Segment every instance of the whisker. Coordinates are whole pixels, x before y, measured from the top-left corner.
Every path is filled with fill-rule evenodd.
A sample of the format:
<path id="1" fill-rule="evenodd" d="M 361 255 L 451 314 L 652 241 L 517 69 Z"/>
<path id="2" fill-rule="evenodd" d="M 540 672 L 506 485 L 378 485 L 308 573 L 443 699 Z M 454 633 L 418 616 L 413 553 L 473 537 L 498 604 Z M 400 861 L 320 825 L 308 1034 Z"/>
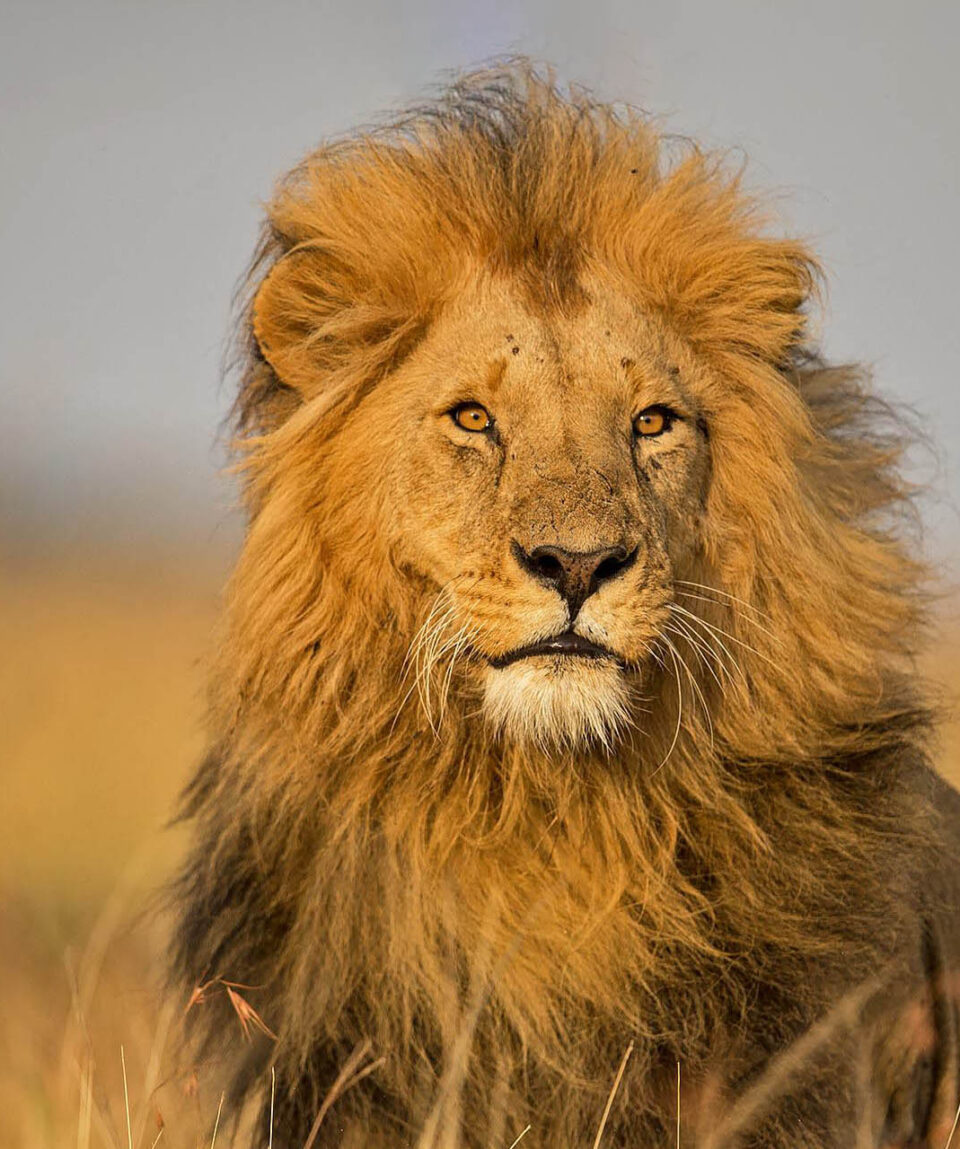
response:
<path id="1" fill-rule="evenodd" d="M 424 667 L 429 664 L 425 655 L 428 648 L 435 645 L 453 614 L 454 605 L 449 599 L 451 583 L 443 585 L 434 599 L 425 619 L 413 637 L 401 668 L 401 686 L 412 670 L 414 674 L 414 683 L 406 693 L 398 709 L 391 731 L 395 728 L 396 722 L 411 694 L 416 690 L 429 723 L 436 734 L 432 718 L 431 709 L 429 682 L 424 679 Z"/>
<path id="2" fill-rule="evenodd" d="M 731 675 L 736 674 L 746 683 L 746 677 L 738 660 L 719 636 L 719 632 L 698 616 L 687 611 L 676 603 L 671 603 L 671 609 L 676 610 L 681 617 L 672 619 L 676 623 L 686 620 L 687 624 L 694 627 L 700 625 L 704 627 L 703 632 L 695 631 L 714 653 Z M 721 653 L 725 658 L 725 662 L 721 657 Z"/>
<path id="3" fill-rule="evenodd" d="M 711 750 L 714 750 L 714 734 L 712 721 L 707 703 L 700 686 L 685 660 L 672 642 L 668 639 L 675 657 L 679 660 L 685 671 L 695 695 L 699 700 L 708 728 L 710 739 Z"/>
<path id="4" fill-rule="evenodd" d="M 663 637 L 672 656 L 677 685 L 678 704 L 677 722 L 672 742 L 664 758 L 656 768 L 651 776 L 656 775 L 666 764 L 673 752 L 678 742 L 682 720 L 682 685 L 678 666 L 672 643 L 668 637 Z"/>
<path id="5" fill-rule="evenodd" d="M 406 692 L 398 707 L 391 724 L 389 732 L 390 736 L 394 733 L 397 723 L 403 710 L 411 696 L 414 692 L 416 688 L 416 682 Z"/>
<path id="6" fill-rule="evenodd" d="M 431 602 L 425 618 L 412 637 L 400 668 L 399 683 L 401 688 L 412 674 L 413 680 L 399 704 L 390 727 L 390 734 L 394 733 L 401 714 L 415 691 L 422 709 L 435 736 L 439 736 L 439 725 L 443 719 L 450 691 L 455 664 L 472 642 L 481 632 L 481 626 L 473 619 L 472 625 L 465 622 L 453 632 L 451 628 L 456 619 L 458 606 L 453 597 L 454 590 L 475 585 L 482 580 L 480 575 L 457 575 L 442 586 Z M 450 651 L 452 653 L 439 684 L 439 716 L 434 720 L 434 668 Z"/>
<path id="7" fill-rule="evenodd" d="M 446 708 L 451 681 L 456 662 L 467 636 L 468 629 L 465 623 L 456 636 L 443 678 L 441 683 L 439 703 L 439 722 L 442 723 Z"/>
<path id="8" fill-rule="evenodd" d="M 674 632 L 685 639 L 693 649 L 700 664 L 704 665 L 718 686 L 722 689 L 724 684 L 719 674 L 726 676 L 729 672 L 720 654 L 682 618 L 672 618 L 672 625 L 676 628 Z"/>
<path id="9" fill-rule="evenodd" d="M 446 708 L 455 668 L 458 659 L 476 637 L 479 632 L 477 627 L 470 627 L 465 623 L 461 628 L 451 654 L 443 680 L 440 696 L 440 702 L 438 724 L 442 724 Z"/>
<path id="10" fill-rule="evenodd" d="M 729 650 L 725 646 L 718 635 L 722 635 L 737 645 L 752 653 L 766 662 L 775 669 L 782 672 L 782 668 L 765 654 L 724 629 L 708 622 L 700 616 L 673 602 L 671 606 L 693 622 L 709 630 L 714 636 L 717 642 L 730 654 Z"/>
<path id="11" fill-rule="evenodd" d="M 418 652 L 417 667 L 418 681 L 421 685 L 420 695 L 428 720 L 435 735 L 439 736 L 439 731 L 433 720 L 432 691 L 432 670 L 438 658 L 442 656 L 450 640 L 444 641 L 444 631 L 453 617 L 455 609 L 453 603 L 448 603 L 442 615 L 440 615 L 429 632 L 428 637 Z"/>
<path id="12" fill-rule="evenodd" d="M 752 604 L 719 588 L 683 580 L 675 580 L 677 584 L 689 586 L 721 596 L 733 604 L 744 609 L 747 613 L 738 613 L 738 619 L 751 625 L 781 647 L 785 646 L 781 637 L 768 627 L 757 621 L 751 614 L 772 623 L 772 618 L 770 614 L 761 610 Z M 684 597 L 718 605 L 728 605 L 703 595 L 698 595 L 687 591 L 677 590 Z M 741 641 L 732 635 L 728 635 L 735 641 Z M 753 650 L 752 646 L 747 648 Z"/>
<path id="13" fill-rule="evenodd" d="M 779 645 L 784 645 L 781 637 L 748 614 L 738 613 L 737 618 L 742 622 L 750 625 Z M 675 589 L 677 594 L 688 599 L 695 600 L 730 609 L 729 604 L 719 602 L 706 596 L 679 589 Z"/>
<path id="14" fill-rule="evenodd" d="M 773 621 L 770 615 L 748 601 L 719 588 L 706 584 L 680 579 L 674 579 L 675 584 L 690 587 L 717 595 L 771 622 Z"/>
<path id="15" fill-rule="evenodd" d="M 423 623 L 418 629 L 408 649 L 401 671 L 401 685 L 411 669 L 415 669 L 428 638 L 439 621 L 436 616 L 446 594 L 446 588 L 442 588 L 436 597 L 426 618 Z M 450 609 L 449 603 L 446 607 L 448 614 Z"/>

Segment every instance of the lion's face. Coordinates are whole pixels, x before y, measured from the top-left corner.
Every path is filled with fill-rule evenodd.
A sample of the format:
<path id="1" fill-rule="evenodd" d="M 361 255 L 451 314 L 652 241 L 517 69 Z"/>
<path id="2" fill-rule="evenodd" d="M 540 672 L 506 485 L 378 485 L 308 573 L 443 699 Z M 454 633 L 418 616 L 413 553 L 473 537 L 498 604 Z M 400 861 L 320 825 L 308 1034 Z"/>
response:
<path id="1" fill-rule="evenodd" d="M 656 643 L 669 617 L 672 573 L 696 544 L 708 473 L 707 425 L 697 397 L 666 334 L 617 295 L 594 285 L 573 315 L 537 315 L 509 283 L 487 283 L 465 292 L 437 321 L 413 356 L 359 405 L 346 428 L 344 454 L 366 458 L 357 475 L 372 475 L 379 463 L 387 477 L 378 499 L 396 564 L 425 578 L 435 597 L 414 656 L 446 665 L 453 654 L 463 655 L 456 665 L 481 689 L 485 716 L 509 736 L 546 744 L 608 741 L 628 723 L 656 655 Z"/>

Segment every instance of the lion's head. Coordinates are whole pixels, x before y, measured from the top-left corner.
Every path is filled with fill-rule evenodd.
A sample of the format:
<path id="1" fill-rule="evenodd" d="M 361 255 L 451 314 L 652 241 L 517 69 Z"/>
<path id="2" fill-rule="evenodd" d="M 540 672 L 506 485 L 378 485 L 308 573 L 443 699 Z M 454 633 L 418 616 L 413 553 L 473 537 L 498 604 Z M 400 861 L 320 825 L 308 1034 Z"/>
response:
<path id="1" fill-rule="evenodd" d="M 268 1012 L 293 1066 L 353 1036 L 397 1052 L 385 1090 L 405 1097 L 414 1065 L 433 1064 L 455 970 L 472 970 L 484 953 L 499 962 L 484 1038 L 513 1073 L 529 1063 L 600 1085 L 623 1031 L 689 1059 L 765 985 L 833 952 L 845 973 L 896 930 L 907 868 L 884 865 L 905 810 L 891 779 L 924 717 L 907 665 L 920 615 L 916 564 L 895 529 L 906 496 L 895 469 L 902 445 L 897 415 L 871 399 L 857 369 L 827 367 L 808 347 L 807 310 L 819 271 L 803 244 L 773 236 L 725 164 L 692 148 L 671 164 L 649 123 L 576 95 L 568 99 L 524 67 L 470 77 L 393 126 L 316 150 L 278 186 L 249 282 L 238 428 L 250 525 L 230 593 L 214 706 L 216 749 L 189 794 L 200 837 L 187 873 L 181 968 L 269 986 Z M 594 1043 L 571 1042 L 577 1024 L 588 1025 Z M 797 1024 L 792 1004 L 768 1024 Z"/>
<path id="2" fill-rule="evenodd" d="M 255 514 L 240 579 L 253 578 L 257 609 L 241 604 L 258 682 L 275 686 L 277 705 L 314 708 L 313 723 L 359 699 L 352 734 L 378 736 L 421 704 L 430 725 L 451 727 L 483 717 L 506 741 L 543 748 L 613 747 L 634 730 L 657 765 L 687 729 L 765 754 L 769 735 L 801 751 L 880 690 L 884 653 L 897 645 L 909 615 L 902 592 L 917 572 L 876 529 L 877 514 L 900 493 L 885 473 L 896 446 L 848 433 L 865 402 L 854 371 L 828 371 L 804 356 L 805 305 L 819 273 L 804 246 L 762 233 L 752 204 L 718 162 L 694 151 L 668 171 L 650 126 L 581 101 L 565 102 L 529 72 L 509 86 L 473 77 L 419 119 L 313 153 L 278 189 L 254 277 L 250 320 L 255 354 L 240 401 Z"/>

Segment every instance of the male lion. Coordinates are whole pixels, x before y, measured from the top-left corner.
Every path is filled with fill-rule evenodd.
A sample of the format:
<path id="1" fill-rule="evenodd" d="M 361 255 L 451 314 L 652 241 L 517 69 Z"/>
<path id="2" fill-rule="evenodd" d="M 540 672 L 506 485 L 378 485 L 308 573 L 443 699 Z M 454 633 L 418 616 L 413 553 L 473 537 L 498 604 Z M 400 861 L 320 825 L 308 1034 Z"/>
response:
<path id="1" fill-rule="evenodd" d="M 809 347 L 804 314 L 819 273 L 804 245 L 765 233 L 753 205 L 721 164 L 693 148 L 670 165 L 650 124 L 579 95 L 563 96 L 528 66 L 470 75 L 394 125 L 318 149 L 278 186 L 250 281 L 249 352 L 237 406 L 249 524 L 230 594 L 213 698 L 213 748 L 186 794 L 196 841 L 177 888 L 176 979 L 188 989 L 215 977 L 243 984 L 275 1038 L 248 1045 L 231 1070 L 233 1100 L 267 1097 L 274 1067 L 273 1145 L 507 1147 L 529 1126 L 525 1147 L 609 1146 L 685 1145 L 841 1147 L 931 1144 L 943 1149 L 959 1098 L 960 800 L 926 765 L 931 716 L 911 664 L 922 619 L 922 568 L 898 529 L 907 493 L 896 472 L 905 419 L 872 399 L 857 368 L 828 366 Z M 195 1012 L 207 1051 L 221 1045 L 224 1020 L 209 1005 Z"/>

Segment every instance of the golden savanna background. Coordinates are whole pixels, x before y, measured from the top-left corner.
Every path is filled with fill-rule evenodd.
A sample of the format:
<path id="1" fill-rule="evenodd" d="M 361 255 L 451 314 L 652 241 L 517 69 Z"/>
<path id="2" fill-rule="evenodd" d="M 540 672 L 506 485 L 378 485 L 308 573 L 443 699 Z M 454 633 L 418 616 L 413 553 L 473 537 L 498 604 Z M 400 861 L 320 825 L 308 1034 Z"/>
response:
<path id="1" fill-rule="evenodd" d="M 940 687 L 947 716 L 938 761 L 960 785 L 960 725 L 949 709 L 960 704 L 960 601 L 954 589 L 960 545 L 960 331 L 957 304 L 960 77 L 951 55 L 960 31 L 960 7 L 941 0 L 911 5 L 812 0 L 801 8 L 752 2 L 519 0 L 515 3 L 278 0 L 267 7 L 219 0 L 121 5 L 112 0 L 9 0 L 0 50 L 0 445 L 0 1149 L 135 1149 L 226 1144 L 232 1114 L 222 1109 L 216 1067 L 184 1064 L 175 1055 L 186 1004 L 161 994 L 164 923 L 158 894 L 183 845 L 169 824 L 178 791 L 203 750 L 204 669 L 239 532 L 217 439 L 231 396 L 218 380 L 233 287 L 255 245 L 260 209 L 274 179 L 317 142 L 428 92 L 449 70 L 512 51 L 555 62 L 560 82 L 579 81 L 605 99 L 627 99 L 662 115 L 665 127 L 748 156 L 747 183 L 775 189 L 775 207 L 788 230 L 809 238 L 828 269 L 829 291 L 820 325 L 829 358 L 870 362 L 882 392 L 915 408 L 940 452 L 936 474 L 917 456 L 910 472 L 932 490 L 920 504 L 942 586 L 925 669 Z M 236 1020 L 223 1043 L 260 1040 L 256 987 L 229 986 L 212 979 L 188 1007 L 201 1010 L 213 995 L 231 996 Z"/>

